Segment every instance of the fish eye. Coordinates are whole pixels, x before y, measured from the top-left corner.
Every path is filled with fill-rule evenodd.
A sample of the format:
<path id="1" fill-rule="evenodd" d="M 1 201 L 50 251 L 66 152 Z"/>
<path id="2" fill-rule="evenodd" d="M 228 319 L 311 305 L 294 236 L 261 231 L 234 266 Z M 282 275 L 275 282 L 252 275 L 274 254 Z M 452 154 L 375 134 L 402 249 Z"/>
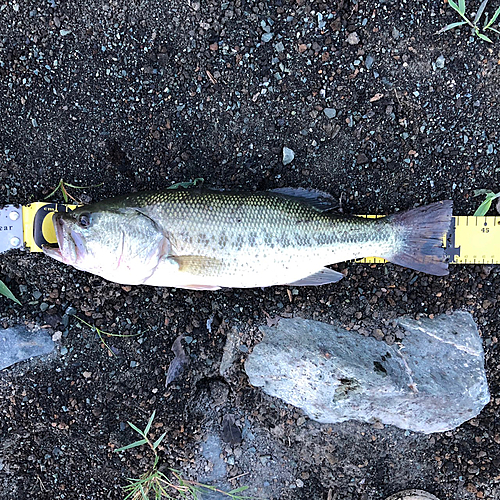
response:
<path id="1" fill-rule="evenodd" d="M 91 218 L 89 213 L 84 213 L 79 216 L 78 221 L 79 225 L 84 228 L 89 226 L 90 224 L 90 220 Z"/>

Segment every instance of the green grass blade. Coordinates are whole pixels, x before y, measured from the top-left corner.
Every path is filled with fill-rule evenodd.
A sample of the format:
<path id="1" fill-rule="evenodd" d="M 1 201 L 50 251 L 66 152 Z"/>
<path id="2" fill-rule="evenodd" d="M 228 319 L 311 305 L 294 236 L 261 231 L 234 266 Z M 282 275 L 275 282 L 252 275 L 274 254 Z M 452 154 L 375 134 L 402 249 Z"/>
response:
<path id="1" fill-rule="evenodd" d="M 154 419 L 155 417 L 155 413 L 156 411 L 154 410 L 150 418 L 149 419 L 145 429 L 143 435 L 146 436 L 148 435 Z"/>
<path id="2" fill-rule="evenodd" d="M 144 437 L 146 437 L 146 433 L 145 433 L 140 429 L 132 423 L 131 422 L 127 422 L 129 426 L 139 434 Z"/>
<path id="3" fill-rule="evenodd" d="M 490 22 L 490 23 L 494 23 L 500 14 L 500 5 L 495 12 Z"/>
<path id="4" fill-rule="evenodd" d="M 492 198 L 488 198 L 484 201 L 483 201 L 476 211 L 474 212 L 474 216 L 485 216 L 489 210 L 491 206 L 492 202 Z"/>
<path id="5" fill-rule="evenodd" d="M 453 0 L 448 0 L 448 4 L 456 11 L 460 13 L 460 9 L 456 2 Z"/>
<path id="6" fill-rule="evenodd" d="M 490 27 L 488 28 L 486 29 L 488 29 L 495 32 L 495 33 L 500 34 L 500 31 L 494 28 Z"/>
<path id="7" fill-rule="evenodd" d="M 146 438 L 141 440 L 137 441 L 115 450 L 115 452 L 119 452 L 146 444 L 147 442 Z"/>
<path id="8" fill-rule="evenodd" d="M 473 196 L 475 197 L 483 195 L 487 195 L 494 194 L 494 193 L 492 190 L 488 189 L 476 189 L 475 191 L 474 189 Z"/>
<path id="9" fill-rule="evenodd" d="M 56 187 L 49 195 L 44 198 L 45 200 L 54 196 L 57 191 L 61 188 L 63 181 L 62 179 L 61 179 Z"/>
<path id="10" fill-rule="evenodd" d="M 476 32 L 477 36 L 481 39 L 486 41 L 490 43 L 493 43 L 493 41 L 487 36 L 482 33 Z"/>
<path id="11" fill-rule="evenodd" d="M 488 0 L 483 0 L 483 1 L 478 9 L 474 19 L 474 24 L 477 25 L 485 9 L 488 2 Z"/>
<path id="12" fill-rule="evenodd" d="M 20 305 L 22 305 L 20 301 L 16 298 L 7 286 L 1 279 L 0 282 L 0 294 L 13 301 Z"/>
<path id="13" fill-rule="evenodd" d="M 458 12 L 462 15 L 466 14 L 465 13 L 466 6 L 465 4 L 465 0 L 459 0 L 458 4 L 459 10 Z"/>
<path id="14" fill-rule="evenodd" d="M 240 493 L 244 491 L 248 490 L 249 486 L 246 486 L 246 485 L 232 490 L 227 493 L 227 494 L 232 495 L 237 494 L 235 493 Z"/>
<path id="15" fill-rule="evenodd" d="M 153 449 L 156 449 L 163 440 L 167 433 L 167 431 L 165 431 L 153 444 Z"/>
<path id="16" fill-rule="evenodd" d="M 486 29 L 490 29 L 490 28 L 494 23 L 500 14 L 500 8 L 499 6 L 488 23 L 484 28 Z"/>
<path id="17" fill-rule="evenodd" d="M 440 34 L 444 32 L 468 23 L 464 22 L 466 21 L 460 21 L 462 22 L 457 22 L 447 25 L 438 31 L 436 34 Z"/>
<path id="18" fill-rule="evenodd" d="M 66 186 L 76 189 L 81 189 L 94 188 L 102 186 L 105 183 L 94 184 L 96 185 L 81 186 L 77 186 L 69 183 L 65 183 Z"/>
<path id="19" fill-rule="evenodd" d="M 185 189 L 198 186 L 203 184 L 204 180 L 203 178 L 195 178 L 194 181 L 182 182 L 176 183 L 168 187 L 167 188 L 167 189 L 172 190 L 178 189 L 180 187 Z"/>

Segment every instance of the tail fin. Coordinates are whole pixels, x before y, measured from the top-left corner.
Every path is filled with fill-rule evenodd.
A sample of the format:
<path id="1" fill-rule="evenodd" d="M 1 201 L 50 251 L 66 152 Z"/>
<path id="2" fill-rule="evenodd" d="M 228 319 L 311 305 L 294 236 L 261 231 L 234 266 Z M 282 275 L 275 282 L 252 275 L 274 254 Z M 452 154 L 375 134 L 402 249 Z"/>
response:
<path id="1" fill-rule="evenodd" d="M 453 201 L 445 200 L 405 212 L 395 214 L 389 217 L 394 226 L 401 228 L 402 242 L 400 249 L 393 255 L 386 257 L 390 262 L 430 274 L 441 276 L 448 274 L 448 262 L 443 245 L 443 239 L 451 226 L 452 209 Z"/>

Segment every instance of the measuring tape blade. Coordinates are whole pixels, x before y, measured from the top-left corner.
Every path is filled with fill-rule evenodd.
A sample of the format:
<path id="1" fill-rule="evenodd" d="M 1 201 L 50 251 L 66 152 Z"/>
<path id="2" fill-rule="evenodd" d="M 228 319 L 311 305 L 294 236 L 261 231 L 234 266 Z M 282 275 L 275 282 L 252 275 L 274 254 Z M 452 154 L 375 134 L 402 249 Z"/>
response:
<path id="1" fill-rule="evenodd" d="M 450 264 L 500 264 L 500 216 L 453 216 L 449 232 L 443 240 L 446 254 L 448 255 Z M 378 263 L 387 262 L 382 258 L 370 257 L 356 261 L 367 263 Z"/>
<path id="2" fill-rule="evenodd" d="M 7 205 L 0 209 L 0 254 L 12 249 L 24 247 L 32 252 L 41 252 L 43 245 L 57 243 L 52 217 L 57 212 L 67 212 L 75 209 L 76 205 L 57 203 L 38 202 L 25 206 Z M 500 216 L 454 216 L 448 233 L 443 242 L 450 264 L 500 264 Z M 355 261 L 366 263 L 384 263 L 385 259 L 374 257 L 369 257 Z M 374 218 L 379 216 L 361 216 L 361 217 Z"/>

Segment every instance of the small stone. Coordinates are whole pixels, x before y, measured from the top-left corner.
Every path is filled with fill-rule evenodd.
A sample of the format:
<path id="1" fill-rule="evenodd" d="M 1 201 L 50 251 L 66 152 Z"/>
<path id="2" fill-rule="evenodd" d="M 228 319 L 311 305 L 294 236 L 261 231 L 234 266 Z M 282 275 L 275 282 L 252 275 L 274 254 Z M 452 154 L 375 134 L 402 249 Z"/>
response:
<path id="1" fill-rule="evenodd" d="M 71 33 L 71 30 L 63 29 L 60 30 L 60 35 L 63 36 L 65 36 Z"/>
<path id="2" fill-rule="evenodd" d="M 298 48 L 299 53 L 304 53 L 307 49 L 307 45 L 305 44 L 300 44 L 299 43 Z"/>
<path id="3" fill-rule="evenodd" d="M 291 163 L 294 159 L 295 155 L 294 151 L 290 149 L 287 147 L 283 147 L 283 161 L 282 159 L 283 165 L 287 165 Z"/>
<path id="4" fill-rule="evenodd" d="M 395 40 L 399 39 L 401 35 L 400 31 L 396 28 L 394 27 L 391 34 L 394 40 Z"/>
<path id="5" fill-rule="evenodd" d="M 217 51 L 218 49 L 218 43 L 215 42 L 215 43 L 210 44 L 209 48 L 213 51 Z"/>
<path id="6" fill-rule="evenodd" d="M 437 58 L 436 63 L 436 67 L 441 69 L 444 68 L 445 64 L 445 59 L 443 55 L 441 55 Z"/>
<path id="7" fill-rule="evenodd" d="M 324 110 L 324 114 L 326 115 L 328 119 L 331 119 L 335 117 L 337 113 L 335 108 L 325 108 Z"/>
<path id="8" fill-rule="evenodd" d="M 356 161 L 357 165 L 361 165 L 368 164 L 370 161 L 368 157 L 363 153 L 359 153 L 356 159 Z"/>
<path id="9" fill-rule="evenodd" d="M 261 38 L 262 43 L 266 43 L 270 41 L 273 38 L 274 34 L 272 33 L 264 33 Z"/>
<path id="10" fill-rule="evenodd" d="M 365 66 L 368 70 L 371 69 L 372 66 L 374 62 L 374 58 L 370 55 L 368 55 L 365 60 Z"/>
<path id="11" fill-rule="evenodd" d="M 49 304 L 45 302 L 42 302 L 40 305 L 40 309 L 43 313 L 44 312 L 49 308 Z"/>
<path id="12" fill-rule="evenodd" d="M 66 355 L 68 353 L 68 349 L 65 347 L 61 347 L 60 351 L 61 355 Z"/>
<path id="13" fill-rule="evenodd" d="M 281 41 L 277 43 L 276 43 L 274 47 L 277 52 L 283 52 L 284 50 L 284 45 Z"/>
<path id="14" fill-rule="evenodd" d="M 84 373 L 82 374 L 84 378 L 88 379 L 89 378 L 92 376 L 92 373 L 88 371 L 84 371 L 86 372 L 82 372 Z"/>
<path id="15" fill-rule="evenodd" d="M 347 38 L 347 42 L 351 45 L 355 45 L 359 44 L 360 40 L 360 39 L 357 33 L 355 32 L 353 32 L 349 34 Z"/>

